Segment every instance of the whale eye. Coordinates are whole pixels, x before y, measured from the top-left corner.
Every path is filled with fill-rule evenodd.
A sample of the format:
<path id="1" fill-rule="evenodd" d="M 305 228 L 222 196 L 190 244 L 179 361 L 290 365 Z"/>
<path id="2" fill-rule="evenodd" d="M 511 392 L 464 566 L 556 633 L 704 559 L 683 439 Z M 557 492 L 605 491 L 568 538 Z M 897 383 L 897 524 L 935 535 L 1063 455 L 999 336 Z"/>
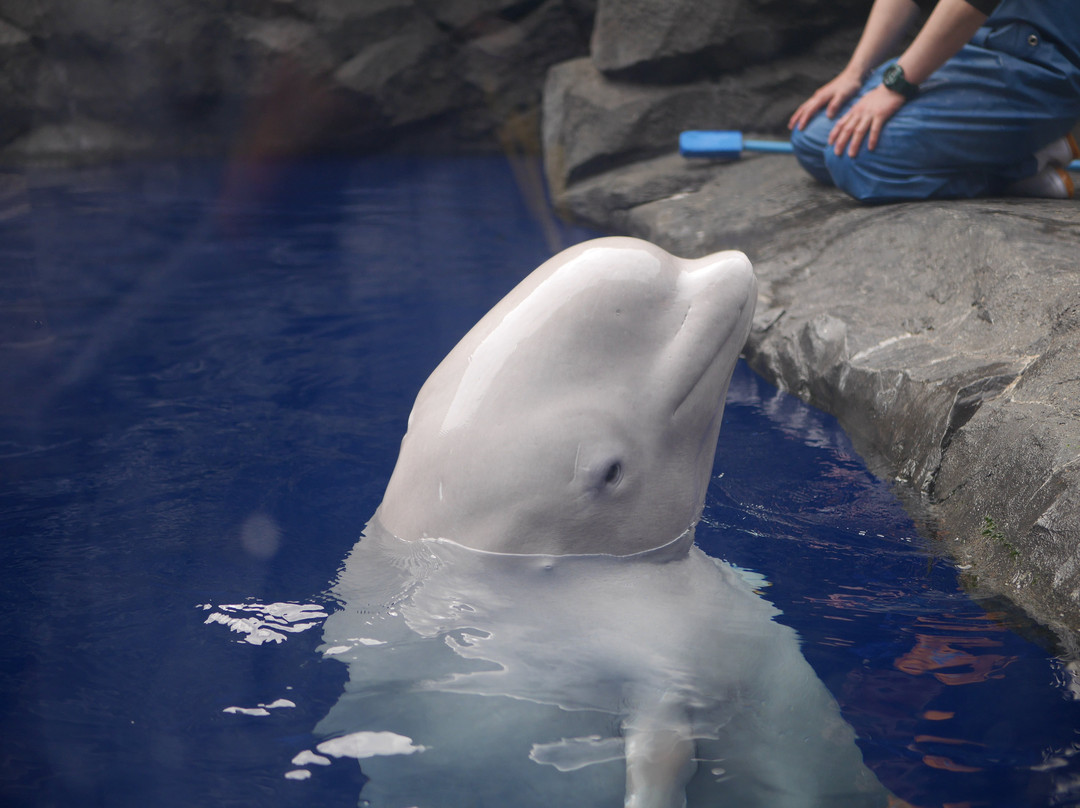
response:
<path id="1" fill-rule="evenodd" d="M 577 443 L 572 476 L 574 489 L 582 495 L 592 497 L 606 497 L 618 495 L 631 478 L 630 471 L 636 467 L 627 464 L 633 458 L 631 447 L 617 436 L 591 435 L 584 440 Z"/>
<path id="2" fill-rule="evenodd" d="M 610 463 L 605 474 L 604 481 L 605 485 L 612 486 L 618 483 L 622 476 L 622 465 L 617 461 Z"/>

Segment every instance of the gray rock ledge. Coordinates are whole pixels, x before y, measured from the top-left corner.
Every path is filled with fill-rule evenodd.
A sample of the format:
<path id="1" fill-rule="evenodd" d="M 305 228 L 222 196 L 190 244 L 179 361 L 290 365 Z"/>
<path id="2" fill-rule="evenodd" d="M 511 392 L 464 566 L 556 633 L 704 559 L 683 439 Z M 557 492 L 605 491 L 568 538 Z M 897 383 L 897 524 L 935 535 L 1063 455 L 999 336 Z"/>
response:
<path id="1" fill-rule="evenodd" d="M 745 352 L 751 366 L 774 384 L 837 416 L 876 474 L 895 481 L 902 496 L 937 545 L 957 558 L 968 584 L 980 592 L 1006 595 L 1076 651 L 1080 628 L 1080 202 L 1007 199 L 912 203 L 866 208 L 806 177 L 791 156 L 754 156 L 729 164 L 691 162 L 671 154 L 606 172 L 570 186 L 555 199 L 564 215 L 606 231 L 643 237 L 687 258 L 730 247 L 745 250 L 754 262 L 762 285 L 756 322 Z"/>

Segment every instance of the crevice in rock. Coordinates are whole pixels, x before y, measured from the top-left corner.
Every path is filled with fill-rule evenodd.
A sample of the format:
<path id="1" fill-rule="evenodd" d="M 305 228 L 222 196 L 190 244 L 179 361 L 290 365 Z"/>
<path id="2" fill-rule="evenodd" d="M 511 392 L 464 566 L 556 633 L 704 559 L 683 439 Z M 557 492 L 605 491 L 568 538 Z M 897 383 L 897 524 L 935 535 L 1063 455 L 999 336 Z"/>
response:
<path id="1" fill-rule="evenodd" d="M 941 451 L 945 453 L 957 431 L 963 427 L 975 414 L 984 402 L 996 397 L 1017 378 L 1018 374 L 1013 373 L 989 376 L 960 388 L 955 395 L 946 426 L 940 442 Z"/>
<path id="2" fill-rule="evenodd" d="M 509 22 L 518 22 L 533 12 L 545 3 L 548 0 L 521 0 L 521 2 L 516 3 L 505 8 L 498 12 L 498 16 Z"/>
<path id="3" fill-rule="evenodd" d="M 567 178 L 568 187 L 583 181 L 622 167 L 656 158 L 666 153 L 670 150 L 664 147 L 629 151 L 616 155 L 601 155 L 581 163 L 570 171 Z"/>

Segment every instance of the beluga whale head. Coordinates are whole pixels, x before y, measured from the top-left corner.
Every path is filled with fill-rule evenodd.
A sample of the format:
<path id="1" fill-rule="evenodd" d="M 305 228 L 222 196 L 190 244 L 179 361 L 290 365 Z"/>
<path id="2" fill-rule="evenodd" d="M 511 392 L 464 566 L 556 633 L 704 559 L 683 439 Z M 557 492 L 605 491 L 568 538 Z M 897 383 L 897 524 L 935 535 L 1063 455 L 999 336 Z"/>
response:
<path id="1" fill-rule="evenodd" d="M 738 570 L 691 543 L 709 482 L 728 383 L 753 318 L 757 285 L 748 259 L 736 251 L 685 261 L 641 240 L 611 237 L 573 246 L 535 270 L 488 313 L 445 358 L 419 391 L 384 501 L 341 567 L 331 594 L 340 607 L 325 623 L 323 653 L 350 667 L 343 695 L 314 729 L 325 741 L 295 759 L 328 763 L 326 755 L 358 758 L 365 778 L 361 801 L 372 806 L 433 808 L 621 804 L 630 808 L 805 805 L 885 808 L 887 794 L 863 762 L 853 731 L 801 652 L 798 638 Z"/>
<path id="2" fill-rule="evenodd" d="M 376 522 L 401 540 L 446 539 L 477 550 L 530 554 L 632 554 L 667 544 L 688 530 L 700 516 L 711 472 L 728 383 L 752 322 L 757 285 L 750 262 L 742 252 L 727 251 L 692 260 L 678 258 L 650 243 L 632 238 L 602 238 L 570 247 L 537 268 L 477 323 L 438 366 L 419 391 Z"/>

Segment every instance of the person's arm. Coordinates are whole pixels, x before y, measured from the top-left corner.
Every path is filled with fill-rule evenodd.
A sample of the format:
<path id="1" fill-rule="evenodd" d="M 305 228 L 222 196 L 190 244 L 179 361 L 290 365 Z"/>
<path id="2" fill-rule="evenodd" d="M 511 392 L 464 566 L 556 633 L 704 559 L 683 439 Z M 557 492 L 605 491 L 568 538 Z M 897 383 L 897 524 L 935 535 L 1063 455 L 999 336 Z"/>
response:
<path id="1" fill-rule="evenodd" d="M 828 118 L 833 118 L 846 102 L 857 93 L 866 77 L 888 54 L 915 18 L 919 9 L 914 0 L 875 0 L 861 37 L 846 67 L 832 80 L 820 88 L 794 112 L 788 123 L 789 129 L 802 129 L 823 107 Z"/>
<path id="2" fill-rule="evenodd" d="M 966 0 L 939 0 L 928 20 L 912 43 L 897 60 L 909 82 L 916 84 L 923 82 L 966 44 L 989 16 L 977 9 Z M 865 137 L 869 150 L 876 148 L 882 128 L 888 120 L 905 102 L 905 97 L 881 85 L 865 95 L 834 125 L 828 140 L 838 155 L 847 147 L 849 156 L 855 157 Z"/>
<path id="3" fill-rule="evenodd" d="M 917 37 L 896 61 L 902 66 L 908 80 L 916 85 L 924 81 L 967 43 L 986 20 L 988 15 L 967 0 L 940 0 Z"/>

